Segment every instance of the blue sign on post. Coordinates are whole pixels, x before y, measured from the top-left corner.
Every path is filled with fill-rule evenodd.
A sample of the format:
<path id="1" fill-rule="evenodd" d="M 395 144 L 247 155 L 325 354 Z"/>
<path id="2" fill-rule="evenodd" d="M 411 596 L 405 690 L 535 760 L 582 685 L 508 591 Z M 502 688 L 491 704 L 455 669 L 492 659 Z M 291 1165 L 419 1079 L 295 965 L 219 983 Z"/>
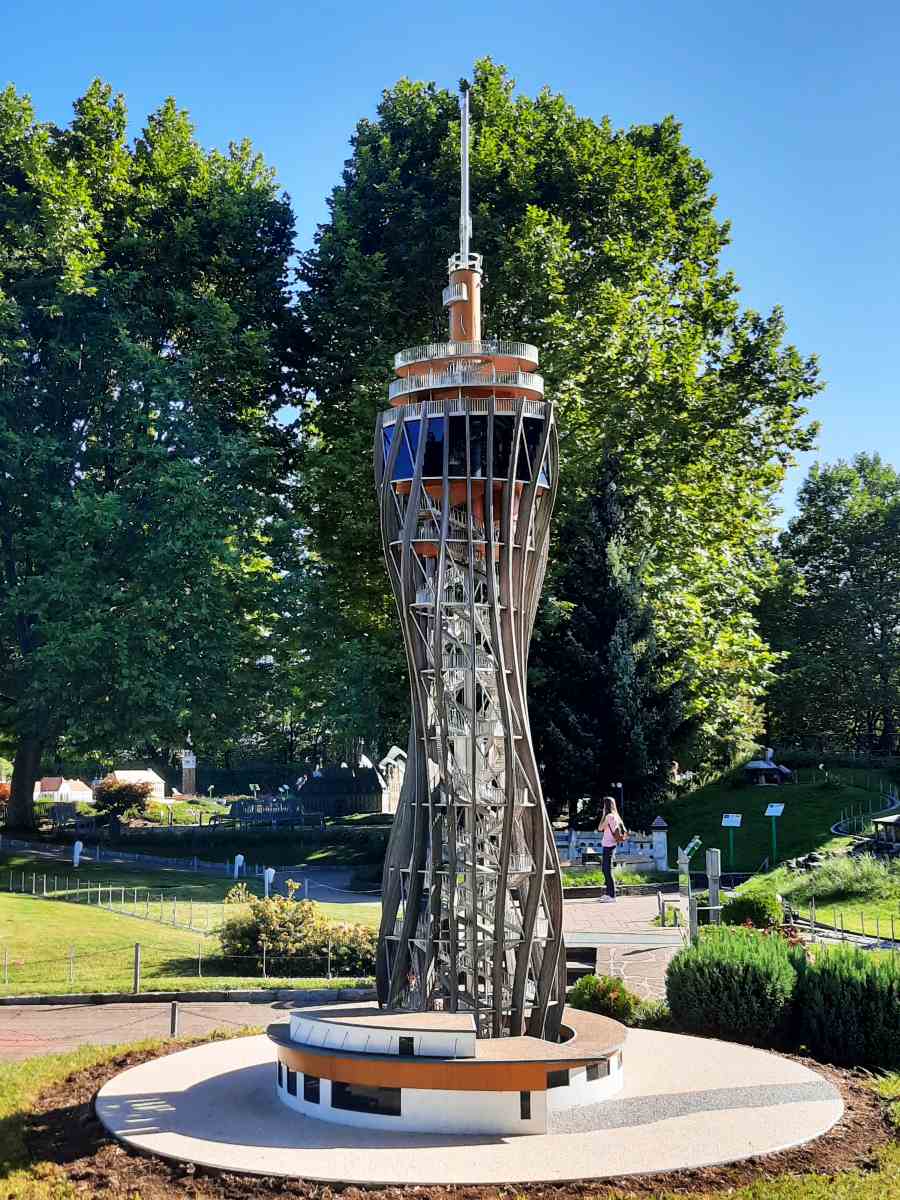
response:
<path id="1" fill-rule="evenodd" d="M 736 813 L 725 813 L 722 817 L 722 827 L 728 829 L 729 845 L 729 861 L 732 871 L 735 867 L 734 840 L 734 830 L 741 827 L 742 821 L 742 814 Z"/>
<path id="2" fill-rule="evenodd" d="M 768 804 L 764 815 L 771 818 L 772 869 L 774 870 L 777 864 L 777 818 L 782 815 L 785 807 L 784 803 L 775 802 Z"/>

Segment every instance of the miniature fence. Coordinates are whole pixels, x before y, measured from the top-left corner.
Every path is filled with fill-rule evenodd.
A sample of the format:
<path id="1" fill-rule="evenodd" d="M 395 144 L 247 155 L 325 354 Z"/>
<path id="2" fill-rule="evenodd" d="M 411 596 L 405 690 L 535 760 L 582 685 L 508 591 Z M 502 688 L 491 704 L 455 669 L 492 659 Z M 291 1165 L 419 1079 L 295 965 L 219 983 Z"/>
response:
<path id="1" fill-rule="evenodd" d="M 855 834 L 863 836 L 874 834 L 873 818 L 893 812 L 900 808 L 900 796 L 894 787 L 887 789 L 882 788 L 879 792 L 879 804 L 868 808 L 861 805 L 842 810 L 841 817 L 832 827 L 832 833 L 846 835 Z"/>
<path id="2" fill-rule="evenodd" d="M 818 905 L 813 897 L 808 904 L 795 909 L 791 907 L 788 914 L 794 924 L 802 931 L 806 931 L 811 941 L 849 941 L 867 948 L 888 950 L 892 955 L 900 953 L 900 905 L 896 914 L 883 914 L 879 912 L 868 912 L 862 908 L 846 909 L 837 904 Z"/>
<path id="3" fill-rule="evenodd" d="M 226 905 L 220 901 L 207 901 L 181 896 L 174 890 L 127 886 L 122 884 L 74 877 L 10 871 L 5 891 L 44 899 L 89 905 L 122 915 L 172 927 L 207 933 L 218 932 L 224 922 Z"/>
<path id="4" fill-rule="evenodd" d="M 33 871 L 11 871 L 7 875 L 5 890 L 10 893 L 27 895 L 43 899 L 89 905 L 124 916 L 205 934 L 219 933 L 230 909 L 233 914 L 238 906 L 219 901 L 206 900 L 201 897 L 187 896 L 175 889 L 148 888 L 109 881 L 96 881 L 88 877 L 40 874 Z M 304 882 L 297 896 L 304 899 L 308 892 L 308 881 Z"/>
<path id="5" fill-rule="evenodd" d="M 92 847 L 85 845 L 80 859 L 87 863 L 111 863 L 134 864 L 152 869 L 163 868 L 193 873 L 199 873 L 232 877 L 234 873 L 234 859 L 223 861 L 203 860 L 196 856 L 189 858 L 156 855 L 105 848 L 98 844 Z M 44 857 L 72 861 L 72 846 L 10 838 L 0 834 L 0 850 L 16 850 L 39 854 Z M 267 866 L 273 866 L 277 873 L 302 871 L 302 867 L 295 865 L 278 866 L 245 862 L 239 867 L 239 877 L 262 877 Z"/>
<path id="6" fill-rule="evenodd" d="M 342 961 L 341 950 L 329 940 L 319 955 L 302 957 L 270 954 L 264 946 L 262 956 L 209 954 L 200 939 L 194 953 L 175 953 L 151 949 L 139 943 L 124 942 L 120 948 L 98 952 L 71 944 L 65 954 L 52 956 L 11 944 L 0 945 L 0 995 L 6 996 L 120 993 L 140 994 L 153 991 L 259 988 L 260 982 L 287 987 L 294 981 L 321 980 L 325 985 L 337 980 L 345 985 L 368 986 L 371 978 L 363 972 L 349 970 Z"/>

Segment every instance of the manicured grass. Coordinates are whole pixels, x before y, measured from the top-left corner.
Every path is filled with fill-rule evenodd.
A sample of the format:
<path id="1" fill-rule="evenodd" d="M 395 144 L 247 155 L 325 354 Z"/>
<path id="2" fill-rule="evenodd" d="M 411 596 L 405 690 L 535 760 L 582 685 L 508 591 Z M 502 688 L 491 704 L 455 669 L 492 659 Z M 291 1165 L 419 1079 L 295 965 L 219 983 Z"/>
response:
<path id="1" fill-rule="evenodd" d="M 703 844 L 692 861 L 698 871 L 704 868 L 704 850 L 718 847 L 722 852 L 723 868 L 750 872 L 758 870 L 764 859 L 771 857 L 771 820 L 763 815 L 768 804 L 774 802 L 785 803 L 785 810 L 777 825 L 777 849 L 779 861 L 818 850 L 838 848 L 849 844 L 849 839 L 834 836 L 829 830 L 846 809 L 880 805 L 877 793 L 849 785 L 850 771 L 829 771 L 834 782 L 809 782 L 779 787 L 732 786 L 729 777 L 709 784 L 666 806 L 663 815 L 669 826 L 668 836 L 670 866 L 675 864 L 678 846 L 685 846 L 694 834 L 699 835 Z M 731 812 L 743 814 L 743 824 L 734 832 L 735 863 L 728 860 L 728 832 L 721 827 L 722 814 Z M 863 780 L 865 772 L 856 772 L 856 780 Z M 869 772 L 873 780 L 878 772 Z"/>
<path id="2" fill-rule="evenodd" d="M 676 874 L 651 871 L 636 871 L 625 869 L 614 869 L 613 874 L 616 882 L 624 886 L 658 884 L 676 879 Z M 602 871 L 595 866 L 587 867 L 569 867 L 562 871 L 563 885 L 567 887 L 586 886 L 602 886 L 605 882 Z"/>
<path id="3" fill-rule="evenodd" d="M 861 886 L 859 892 L 853 891 L 852 874 L 856 859 L 846 861 L 848 884 L 844 889 L 817 887 L 816 880 L 829 866 L 810 872 L 793 872 L 784 867 L 748 882 L 742 889 L 764 890 L 784 897 L 794 911 L 807 919 L 811 912 L 809 893 L 816 893 L 816 921 L 852 932 L 887 938 L 893 937 L 900 938 L 900 873 L 887 894 L 873 895 Z"/>
<path id="4" fill-rule="evenodd" d="M 301 976 L 264 981 L 251 965 L 222 957 L 218 937 L 132 918 L 91 905 L 0 893 L 0 956 L 6 956 L 8 984 L 0 973 L 0 995 L 79 992 L 126 991 L 132 988 L 134 945 L 138 941 L 142 948 L 142 990 L 201 990 L 209 987 L 232 989 L 266 986 L 325 986 L 320 979 L 302 980 L 302 964 L 296 966 Z M 376 925 L 380 915 L 379 905 L 322 905 L 332 921 Z M 72 947 L 74 951 L 74 967 L 70 965 Z"/>
<path id="5" fill-rule="evenodd" d="M 26 1139 L 27 1118 L 39 1093 L 66 1078 L 74 1072 L 112 1061 L 125 1047 L 87 1047 L 63 1054 L 38 1057 L 6 1065 L 0 1075 L 0 1200 L 76 1200 L 86 1194 L 67 1178 L 65 1167 L 29 1155 Z M 761 1167 L 759 1182 L 728 1192 L 730 1200 L 887 1200 L 900 1194 L 900 1145 L 895 1141 L 879 1153 L 871 1170 L 843 1172 L 835 1176 L 807 1175 L 764 1175 Z M 153 1040 L 133 1044 L 126 1049 L 157 1051 L 161 1054 L 210 1038 L 173 1041 Z M 887 1102 L 900 1097 L 900 1076 L 894 1075 L 872 1084 Z M 678 1192 L 679 1200 L 710 1200 L 708 1192 Z M 672 1200 L 669 1193 L 660 1192 L 657 1200 Z M 213 1037 L 234 1037 L 233 1031 Z M 900 1122 L 900 1104 L 894 1104 Z"/>
<path id="6" fill-rule="evenodd" d="M 114 907 L 124 915 L 162 917 L 168 922 L 186 926 L 193 913 L 193 928 L 201 932 L 218 928 L 224 915 L 235 909 L 222 906 L 225 897 L 234 886 L 234 880 L 224 875 L 206 875 L 169 869 L 147 870 L 132 864 L 82 864 L 76 871 L 70 863 L 15 853 L 0 853 L 0 893 L 9 891 L 11 876 L 15 893 L 21 894 L 23 874 L 26 895 L 35 887 L 39 895 L 43 895 L 46 880 L 47 895 L 69 896 L 86 909 L 88 893 L 92 898 L 92 908 L 97 906 L 98 884 L 113 891 L 103 890 L 103 903 Z M 333 922 L 377 925 L 380 919 L 380 903 L 374 896 L 371 902 L 321 902 L 321 908 Z M 253 877 L 240 879 L 254 895 L 263 896 L 263 881 Z"/>

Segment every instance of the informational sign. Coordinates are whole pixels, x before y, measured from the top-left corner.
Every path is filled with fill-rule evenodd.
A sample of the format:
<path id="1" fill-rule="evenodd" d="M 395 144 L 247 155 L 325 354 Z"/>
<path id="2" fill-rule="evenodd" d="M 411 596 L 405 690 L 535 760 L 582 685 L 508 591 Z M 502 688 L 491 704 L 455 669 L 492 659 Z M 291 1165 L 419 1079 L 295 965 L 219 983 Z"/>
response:
<path id="1" fill-rule="evenodd" d="M 183 768 L 188 770 L 196 768 L 197 764 L 196 753 L 189 751 L 184 751 L 182 754 L 182 764 Z"/>
<path id="2" fill-rule="evenodd" d="M 721 824 L 723 828 L 740 828 L 742 823 L 742 814 L 738 813 L 723 813 Z"/>
<path id="3" fill-rule="evenodd" d="M 770 803 L 767 808 L 764 815 L 767 817 L 779 817 L 783 814 L 785 806 L 784 803 Z"/>

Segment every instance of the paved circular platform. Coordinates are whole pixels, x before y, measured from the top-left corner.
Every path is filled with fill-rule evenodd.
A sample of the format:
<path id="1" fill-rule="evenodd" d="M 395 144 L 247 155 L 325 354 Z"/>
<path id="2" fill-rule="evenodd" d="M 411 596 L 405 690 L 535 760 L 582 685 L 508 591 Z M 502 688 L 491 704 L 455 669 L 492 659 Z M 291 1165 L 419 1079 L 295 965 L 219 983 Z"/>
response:
<path id="1" fill-rule="evenodd" d="M 630 1029 L 625 1089 L 618 1097 L 590 1107 L 559 1113 L 549 1134 L 503 1137 L 398 1134 L 333 1125 L 304 1117 L 280 1104 L 275 1093 L 273 1046 L 264 1035 L 211 1043 L 150 1061 L 120 1073 L 100 1090 L 96 1102 L 97 1117 L 112 1134 L 136 1150 L 232 1172 L 362 1184 L 471 1184 L 548 1182 L 613 1177 L 719 1164 L 790 1148 L 823 1134 L 840 1118 L 844 1104 L 833 1085 L 800 1064 L 759 1050 L 724 1042 Z"/>

